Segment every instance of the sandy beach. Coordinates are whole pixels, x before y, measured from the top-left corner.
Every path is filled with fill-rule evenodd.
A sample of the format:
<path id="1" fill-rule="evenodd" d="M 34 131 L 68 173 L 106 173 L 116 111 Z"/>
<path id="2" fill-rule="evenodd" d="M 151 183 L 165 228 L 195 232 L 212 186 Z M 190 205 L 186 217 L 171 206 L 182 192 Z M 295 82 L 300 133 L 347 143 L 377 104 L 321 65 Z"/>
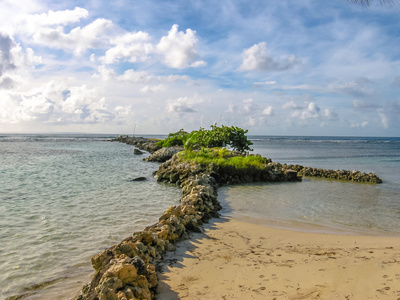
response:
<path id="1" fill-rule="evenodd" d="M 191 239 L 179 243 L 176 251 L 168 253 L 159 276 L 158 300 L 175 299 L 400 299 L 400 237 L 393 237 L 310 233 L 291 230 L 278 229 L 227 218 L 214 219 L 204 227 L 204 233 L 193 234 Z"/>

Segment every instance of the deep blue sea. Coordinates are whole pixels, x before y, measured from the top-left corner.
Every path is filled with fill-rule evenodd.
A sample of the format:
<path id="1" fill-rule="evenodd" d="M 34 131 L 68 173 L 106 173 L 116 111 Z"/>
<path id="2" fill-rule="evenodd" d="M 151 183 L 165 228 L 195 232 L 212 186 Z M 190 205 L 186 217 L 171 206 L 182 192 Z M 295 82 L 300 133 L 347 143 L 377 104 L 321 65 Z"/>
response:
<path id="1" fill-rule="evenodd" d="M 134 155 L 132 146 L 109 141 L 114 135 L 65 135 L 0 135 L 0 300 L 15 295 L 25 295 L 23 299 L 70 299 L 87 282 L 92 271 L 89 258 L 143 228 L 156 222 L 166 208 L 179 202 L 181 191 L 173 185 L 158 184 L 151 174 L 158 168 L 158 164 L 141 161 L 143 157 Z M 300 183 L 249 184 L 219 188 L 219 197 L 224 206 L 223 213 L 276 226 L 339 232 L 381 235 L 400 235 L 400 138 L 304 137 L 249 136 L 253 143 L 254 152 L 278 162 L 323 168 L 359 170 L 365 172 L 375 172 L 385 182 L 375 185 L 306 178 Z M 149 180 L 142 182 L 133 182 L 129 179 L 145 175 Z"/>

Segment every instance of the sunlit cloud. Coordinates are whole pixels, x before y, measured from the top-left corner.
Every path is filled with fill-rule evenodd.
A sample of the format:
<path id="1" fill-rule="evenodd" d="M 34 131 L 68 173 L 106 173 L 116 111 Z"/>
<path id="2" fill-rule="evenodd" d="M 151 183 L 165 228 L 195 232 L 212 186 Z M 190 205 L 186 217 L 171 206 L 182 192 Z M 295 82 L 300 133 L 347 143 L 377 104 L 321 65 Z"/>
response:
<path id="1" fill-rule="evenodd" d="M 295 68 L 301 64 L 301 62 L 295 55 L 290 55 L 286 57 L 282 57 L 276 58 L 269 55 L 267 51 L 267 46 L 265 42 L 261 42 L 243 51 L 243 60 L 239 70 L 252 71 L 283 71 Z"/>
<path id="2" fill-rule="evenodd" d="M 198 41 L 196 36 L 196 32 L 190 29 L 187 29 L 186 32 L 178 31 L 178 25 L 176 24 L 172 26 L 172 27 L 167 36 L 162 37 L 160 41 L 157 46 L 158 53 L 163 57 L 163 62 L 168 66 L 172 68 L 182 69 L 189 67 L 197 67 L 204 66 L 207 64 L 205 62 L 198 59 L 200 58 L 196 47 Z"/>
<path id="3" fill-rule="evenodd" d="M 104 0 L 75 3 L 70 1 L 59 2 L 28 0 L 23 3 L 7 0 L 0 2 L 0 131 L 45 131 L 130 132 L 134 123 L 139 123 L 143 133 L 166 133 L 188 127 L 194 129 L 217 122 L 246 127 L 254 134 L 340 134 L 369 135 L 397 135 L 400 130 L 400 99 L 398 95 L 400 61 L 396 49 L 400 46 L 396 33 L 400 23 L 396 12 L 386 7 L 373 7 L 360 11 L 347 3 L 295 2 L 287 10 L 287 2 L 248 2 L 245 12 L 239 0 L 211 2 L 160 3 L 152 0 L 114 5 L 112 10 Z"/>

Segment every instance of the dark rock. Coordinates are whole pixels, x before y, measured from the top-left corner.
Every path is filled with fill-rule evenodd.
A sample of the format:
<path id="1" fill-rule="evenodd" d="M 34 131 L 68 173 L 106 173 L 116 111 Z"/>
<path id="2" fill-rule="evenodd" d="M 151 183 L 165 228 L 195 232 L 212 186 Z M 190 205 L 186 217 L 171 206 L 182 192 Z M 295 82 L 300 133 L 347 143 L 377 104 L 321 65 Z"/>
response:
<path id="1" fill-rule="evenodd" d="M 287 176 L 287 180 L 290 181 L 294 181 L 298 180 L 297 173 L 297 171 L 290 169 L 289 169 L 284 172 Z"/>
<path id="2" fill-rule="evenodd" d="M 146 265 L 144 261 L 138 256 L 135 256 L 130 263 L 135 266 L 139 275 L 141 275 L 145 273 L 146 269 Z"/>
<path id="3" fill-rule="evenodd" d="M 138 177 L 130 180 L 131 181 L 144 181 L 148 179 L 145 177 Z"/>
<path id="4" fill-rule="evenodd" d="M 140 150 L 135 148 L 133 152 L 135 156 L 136 155 L 141 155 L 145 153 L 141 151 Z"/>

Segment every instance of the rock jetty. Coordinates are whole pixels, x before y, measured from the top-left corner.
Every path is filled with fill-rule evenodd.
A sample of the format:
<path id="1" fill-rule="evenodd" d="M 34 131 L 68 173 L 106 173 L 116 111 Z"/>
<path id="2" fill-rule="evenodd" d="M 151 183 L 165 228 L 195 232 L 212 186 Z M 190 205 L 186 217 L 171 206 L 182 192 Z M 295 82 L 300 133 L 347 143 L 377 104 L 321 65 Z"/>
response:
<path id="1" fill-rule="evenodd" d="M 297 165 L 288 165 L 273 162 L 267 158 L 265 168 L 250 167 L 238 170 L 233 167 L 219 166 L 213 163 L 205 166 L 197 164 L 192 161 L 186 161 L 177 154 L 180 148 L 162 149 L 156 145 L 156 141 L 144 138 L 121 137 L 115 140 L 133 145 L 140 149 L 152 153 L 152 158 L 146 160 L 163 162 L 154 175 L 158 181 L 172 183 L 180 187 L 182 191 L 182 197 L 179 205 L 169 207 L 159 219 L 157 223 L 137 232 L 115 245 L 92 257 L 91 262 L 95 272 L 90 282 L 81 290 L 78 300 L 109 300 L 154 299 L 157 282 L 156 265 L 160 262 L 167 251 L 174 251 L 174 244 L 180 240 L 186 238 L 190 232 L 200 232 L 202 224 L 213 217 L 218 217 L 221 206 L 217 199 L 217 188 L 221 185 L 251 182 L 296 181 L 302 176 L 314 176 L 335 179 L 377 183 L 382 182 L 375 174 L 356 171 L 338 171 L 310 168 Z"/>
<path id="2" fill-rule="evenodd" d="M 224 184 L 244 182 L 251 182 L 259 180 L 268 181 L 281 181 L 298 180 L 296 171 L 288 171 L 282 169 L 280 164 L 269 163 L 267 168 L 262 172 L 251 168 L 244 175 L 229 168 L 220 168 L 216 165 L 204 166 L 183 160 L 173 153 L 172 158 L 161 164 L 155 175 L 158 181 L 173 183 L 179 186 L 182 191 L 181 205 L 169 207 L 159 219 L 159 222 L 146 228 L 142 231 L 134 233 L 132 236 L 94 256 L 91 260 L 95 272 L 90 283 L 84 286 L 77 299 L 82 300 L 153 299 L 157 283 L 156 264 L 162 259 L 166 252 L 174 250 L 176 242 L 188 236 L 189 232 L 199 232 L 203 223 L 213 217 L 218 217 L 221 206 L 217 199 L 217 189 L 219 185 Z M 149 149 L 147 145 L 141 147 Z"/>
<path id="3" fill-rule="evenodd" d="M 116 142 L 114 141 L 125 143 L 127 144 L 136 146 L 139 150 L 144 150 L 150 153 L 153 153 L 158 150 L 162 147 L 155 144 L 160 140 L 155 139 L 151 139 L 142 137 L 140 137 L 118 136 L 120 137 L 117 138 L 110 141 Z"/>
<path id="4" fill-rule="evenodd" d="M 95 256 L 91 260 L 95 272 L 90 283 L 84 286 L 77 299 L 121 300 L 126 299 L 153 299 L 155 290 L 157 284 L 156 263 L 161 260 L 166 251 L 171 251 L 175 249 L 174 243 L 187 236 L 188 232 L 195 231 L 200 231 L 200 226 L 211 217 L 217 217 L 221 207 L 217 199 L 217 184 L 211 176 L 206 174 L 193 174 L 189 172 L 187 177 L 181 184 L 183 195 L 179 206 L 172 206 L 166 210 L 157 223 L 139 232 Z"/>
<path id="5" fill-rule="evenodd" d="M 304 177 L 318 177 L 323 178 L 340 180 L 357 182 L 364 183 L 382 183 L 382 181 L 376 174 L 371 172 L 365 173 L 356 170 L 352 171 L 348 170 L 339 170 L 321 169 L 309 167 L 305 167 L 300 165 L 284 165 L 284 168 L 288 168 L 297 171 L 298 175 Z"/>

